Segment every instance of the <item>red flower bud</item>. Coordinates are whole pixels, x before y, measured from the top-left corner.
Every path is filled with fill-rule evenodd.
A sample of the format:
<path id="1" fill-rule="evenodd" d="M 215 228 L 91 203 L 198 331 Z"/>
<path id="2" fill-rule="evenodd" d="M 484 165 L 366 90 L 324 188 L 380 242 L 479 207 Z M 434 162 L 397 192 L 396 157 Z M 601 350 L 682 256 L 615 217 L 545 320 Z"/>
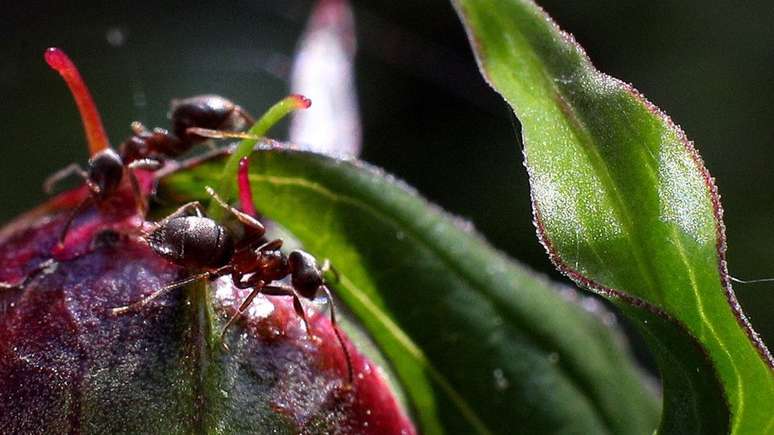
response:
<path id="1" fill-rule="evenodd" d="M 117 317 L 109 310 L 143 298 L 159 287 L 191 274 L 154 253 L 137 231 L 141 222 L 128 186 L 124 186 L 112 198 L 77 215 L 63 248 L 56 250 L 59 235 L 73 207 L 90 193 L 84 188 L 65 193 L 0 230 L 0 349 L 0 427 L 4 433 L 71 433 L 88 432 L 173 433 L 210 432 L 241 433 L 416 433 L 375 365 L 357 351 L 345 336 L 354 372 L 353 383 L 348 381 L 346 360 L 327 315 L 307 308 L 311 329 L 309 335 L 288 297 L 259 297 L 227 334 L 231 351 L 221 349 L 218 329 L 236 310 L 249 290 L 237 290 L 228 276 L 207 284 L 207 292 L 198 287 L 174 290 L 138 311 Z M 150 173 L 140 180 L 147 190 Z"/>
<path id="2" fill-rule="evenodd" d="M 61 49 L 47 49 L 45 60 L 66 79 L 81 112 L 92 154 L 87 172 L 70 167 L 50 179 L 47 187 L 70 172 L 87 178 L 85 187 L 62 194 L 0 230 L 0 431 L 4 433 L 340 433 L 340 434 L 413 434 L 415 431 L 376 366 L 357 351 L 328 318 L 316 310 L 294 306 L 291 297 L 259 295 L 242 316 L 234 317 L 253 287 L 265 290 L 263 286 L 290 274 L 258 275 L 259 268 L 249 269 L 245 273 L 260 278 L 236 289 L 230 273 L 235 273 L 236 265 L 215 279 L 202 280 L 187 287 L 156 293 L 155 290 L 198 273 L 201 278 L 217 276 L 210 270 L 188 270 L 181 266 L 208 262 L 176 261 L 163 256 L 149 235 L 163 227 L 145 221 L 146 201 L 154 182 L 154 171 L 189 145 L 165 131 L 147 131 L 137 123 L 133 136 L 119 153 L 110 148 L 96 108 L 80 73 Z M 222 118 L 250 118 L 238 107 L 216 95 L 189 99 L 184 106 L 187 117 L 201 121 L 198 125 L 223 124 Z M 233 244 L 215 243 L 229 262 L 239 254 L 257 258 L 263 252 L 247 243 L 238 252 Z M 213 233 L 182 238 L 183 246 L 191 242 L 198 260 L 211 260 L 210 245 L 199 243 Z M 320 288 L 323 279 L 313 273 L 309 276 L 295 277 L 299 284 L 315 284 L 301 292 L 307 298 Z M 240 188 L 242 202 L 251 202 L 244 164 Z M 251 244 L 262 240 L 263 225 L 253 220 Z M 219 243 L 229 230 L 208 219 Z M 126 306 L 150 295 L 161 295 L 133 311 Z M 174 253 L 186 259 L 175 238 L 166 239 Z M 237 320 L 222 338 L 221 332 L 228 319 Z M 309 101 L 292 97 L 306 108 Z M 299 313 L 310 321 L 308 330 Z"/>

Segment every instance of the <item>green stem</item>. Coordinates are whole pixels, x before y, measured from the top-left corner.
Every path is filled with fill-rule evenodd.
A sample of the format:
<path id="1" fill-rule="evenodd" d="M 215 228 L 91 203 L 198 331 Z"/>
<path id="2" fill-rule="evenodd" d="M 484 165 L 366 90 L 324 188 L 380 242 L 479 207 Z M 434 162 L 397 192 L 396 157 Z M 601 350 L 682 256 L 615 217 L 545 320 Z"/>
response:
<path id="1" fill-rule="evenodd" d="M 253 150 L 259 139 L 264 137 L 268 130 L 291 112 L 300 109 L 305 109 L 311 106 L 311 100 L 301 95 L 291 95 L 274 104 L 246 133 L 256 138 L 245 139 L 241 141 L 227 161 L 220 179 L 220 183 L 216 191 L 223 200 L 227 202 L 232 198 L 239 162 L 244 157 L 249 155 Z M 225 210 L 215 204 L 211 204 L 207 211 L 208 215 L 214 219 L 221 220 Z"/>

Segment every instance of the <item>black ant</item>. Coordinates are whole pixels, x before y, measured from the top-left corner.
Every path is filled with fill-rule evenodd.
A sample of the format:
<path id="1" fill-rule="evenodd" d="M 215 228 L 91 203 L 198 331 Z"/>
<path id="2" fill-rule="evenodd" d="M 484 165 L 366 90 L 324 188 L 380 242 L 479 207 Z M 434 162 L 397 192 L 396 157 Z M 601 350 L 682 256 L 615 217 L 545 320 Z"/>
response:
<path id="1" fill-rule="evenodd" d="M 112 314 L 119 315 L 140 309 L 159 297 L 174 289 L 202 280 L 211 281 L 229 274 L 238 289 L 253 289 L 221 331 L 221 342 L 226 351 L 225 333 L 250 305 L 258 294 L 293 297 L 294 310 L 304 323 L 308 334 L 311 330 L 300 298 L 311 300 L 322 290 L 330 306 L 331 323 L 347 362 L 349 383 L 353 380 L 352 366 L 349 353 L 338 329 L 333 299 L 323 277 L 324 272 L 331 269 L 328 260 L 320 267 L 312 255 L 300 250 L 294 250 L 287 255 L 280 251 L 283 241 L 279 239 L 268 241 L 265 237 L 265 228 L 257 219 L 225 203 L 211 188 L 207 187 L 207 192 L 217 204 L 227 210 L 242 224 L 243 234 L 237 236 L 227 227 L 206 216 L 200 204 L 196 202 L 187 203 L 162 220 L 153 224 L 153 228 L 144 237 L 151 249 L 171 262 L 189 269 L 203 271 L 158 289 L 148 296 L 129 305 L 112 309 Z M 242 202 L 251 197 L 248 185 L 240 182 L 239 186 Z M 240 175 L 246 174 L 248 161 L 244 157 L 240 163 Z M 248 210 L 256 210 L 250 199 L 250 203 L 242 206 Z M 279 282 L 289 276 L 291 285 L 286 285 Z"/>
<path id="2" fill-rule="evenodd" d="M 195 145 L 203 142 L 209 139 L 194 133 L 195 129 L 212 130 L 240 130 L 253 123 L 254 119 L 244 109 L 227 99 L 217 95 L 201 95 L 179 100 L 173 100 L 171 113 L 172 133 L 160 128 L 149 131 L 139 122 L 132 123 L 132 130 L 134 134 L 121 145 L 121 155 L 124 161 L 136 161 L 144 159 L 151 159 L 159 161 L 184 154 Z"/>
<path id="3" fill-rule="evenodd" d="M 214 95 L 204 95 L 173 102 L 172 118 L 173 132 L 158 128 L 148 131 L 139 121 L 132 124 L 133 135 L 121 145 L 118 152 L 111 148 L 94 101 L 75 65 L 61 49 L 49 48 L 44 55 L 46 62 L 63 77 L 71 91 L 81 114 L 91 152 L 86 172 L 77 164 L 72 164 L 53 174 L 44 182 L 44 190 L 49 194 L 56 183 L 73 174 L 83 178 L 91 194 L 76 207 L 67 220 L 60 235 L 59 246 L 63 245 L 72 221 L 92 202 L 102 204 L 118 190 L 127 175 L 139 213 L 144 217 L 147 210 L 147 205 L 141 191 L 135 171 L 139 169 L 153 171 L 160 169 L 166 159 L 179 156 L 207 138 L 191 133 L 189 129 L 239 130 L 252 123 L 253 119 L 246 111 L 225 98 Z"/>

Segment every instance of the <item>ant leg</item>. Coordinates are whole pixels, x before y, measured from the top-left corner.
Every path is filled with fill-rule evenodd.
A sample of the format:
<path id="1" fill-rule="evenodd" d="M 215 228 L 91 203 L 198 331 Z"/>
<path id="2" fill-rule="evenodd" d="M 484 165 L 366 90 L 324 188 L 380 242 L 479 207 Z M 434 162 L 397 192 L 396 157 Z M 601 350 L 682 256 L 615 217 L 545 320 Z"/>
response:
<path id="1" fill-rule="evenodd" d="M 190 135 L 194 135 L 212 139 L 226 139 L 230 138 L 258 140 L 263 138 L 249 133 L 230 131 L 209 129 L 197 127 L 191 127 L 186 129 L 186 133 Z"/>
<path id="2" fill-rule="evenodd" d="M 135 171 L 137 169 L 141 169 L 153 171 L 158 170 L 163 165 L 160 161 L 153 159 L 142 159 L 131 162 L 127 167 L 129 180 L 132 190 L 133 196 L 137 205 L 138 211 L 143 218 L 147 215 L 147 200 L 143 197 Z"/>
<path id="3" fill-rule="evenodd" d="M 161 220 L 152 224 L 157 228 L 164 225 L 171 220 L 175 218 L 194 215 L 194 216 L 203 217 L 204 215 L 204 209 L 198 201 L 194 201 L 185 204 L 181 206 L 176 210 L 172 213 Z"/>
<path id="4" fill-rule="evenodd" d="M 283 243 L 283 239 L 276 239 L 262 244 L 254 250 L 262 252 L 267 251 L 274 251 L 278 250 L 282 247 Z"/>
<path id="5" fill-rule="evenodd" d="M 156 222 L 151 222 L 152 228 L 159 228 L 165 225 L 166 223 L 175 218 L 194 215 L 200 217 L 204 216 L 204 209 L 198 201 L 194 201 L 185 204 L 181 206 L 176 210 L 172 213 L 161 220 Z M 141 231 L 143 237 L 148 235 Z"/>
<path id="6" fill-rule="evenodd" d="M 261 281 L 259 280 L 254 281 L 251 279 L 254 275 L 249 278 L 243 279 L 243 273 L 236 271 L 232 271 L 231 274 L 233 284 L 236 288 L 241 289 L 246 289 L 254 287 Z"/>
<path id="7" fill-rule="evenodd" d="M 289 296 L 293 297 L 294 311 L 301 317 L 306 329 L 308 335 L 310 334 L 311 330 L 307 317 L 300 299 L 300 296 L 294 288 L 282 285 L 273 285 L 269 286 L 264 286 L 261 291 L 263 293 L 267 295 L 280 296 Z"/>
<path id="8" fill-rule="evenodd" d="M 82 200 L 71 212 L 68 216 L 64 226 L 60 234 L 58 242 L 58 247 L 60 248 L 64 247 L 64 243 L 66 239 L 67 234 L 72 224 L 76 217 L 84 211 L 90 204 L 94 199 L 92 195 L 90 195 Z"/>
<path id="9" fill-rule="evenodd" d="M 248 295 L 238 308 L 236 313 L 229 319 L 221 331 L 220 337 L 222 346 L 224 350 L 228 352 L 229 348 L 225 340 L 225 335 L 230 326 L 240 317 L 241 317 L 246 309 L 250 306 L 257 295 L 262 292 L 263 288 L 262 282 L 258 282 L 254 287 L 253 291 Z M 239 282 L 235 280 L 235 284 Z M 236 286 L 239 288 L 239 285 Z"/>
<path id="10" fill-rule="evenodd" d="M 17 289 L 23 290 L 37 277 L 42 274 L 49 274 L 56 270 L 58 263 L 53 257 L 42 262 L 26 275 L 19 283 L 15 284 L 4 282 L 0 282 L 0 291 L 4 291 L 8 290 Z"/>
<path id="11" fill-rule="evenodd" d="M 80 177 L 85 181 L 88 180 L 88 174 L 76 163 L 72 163 L 49 176 L 43 183 L 43 192 L 50 195 L 55 186 L 64 179 L 74 174 Z"/>
<path id="12" fill-rule="evenodd" d="M 323 285 L 321 287 L 325 294 L 329 304 L 331 323 L 335 334 L 344 354 L 347 363 L 348 377 L 349 383 L 353 383 L 353 371 L 350 354 L 339 331 L 336 318 L 334 301 L 331 293 L 327 286 Z"/>
<path id="13" fill-rule="evenodd" d="M 198 201 L 194 201 L 185 204 L 172 213 L 160 222 L 166 222 L 169 220 L 179 217 L 188 216 L 193 215 L 199 217 L 203 217 L 205 213 L 203 206 Z"/>
<path id="14" fill-rule="evenodd" d="M 265 234 L 265 228 L 258 220 L 245 213 L 240 211 L 226 203 L 210 186 L 206 186 L 205 188 L 207 192 L 216 202 L 216 203 L 236 216 L 239 221 L 261 235 Z"/>
<path id="15" fill-rule="evenodd" d="M 197 281 L 209 278 L 214 274 L 210 272 L 205 272 L 199 274 L 193 275 L 187 278 L 162 287 L 155 291 L 153 293 L 138 301 L 125 306 L 118 307 L 110 309 L 110 314 L 115 315 L 113 316 L 123 315 L 133 311 L 137 311 L 156 299 L 172 290 L 188 285 Z"/>

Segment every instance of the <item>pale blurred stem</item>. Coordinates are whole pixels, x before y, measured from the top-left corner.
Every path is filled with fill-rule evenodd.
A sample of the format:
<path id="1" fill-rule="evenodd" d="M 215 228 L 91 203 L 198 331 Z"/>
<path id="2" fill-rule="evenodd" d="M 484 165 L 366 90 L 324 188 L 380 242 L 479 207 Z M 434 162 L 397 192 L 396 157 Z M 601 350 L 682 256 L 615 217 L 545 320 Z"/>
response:
<path id="1" fill-rule="evenodd" d="M 258 121 L 246 132 L 256 138 L 263 138 L 271 127 L 272 127 L 294 110 L 309 108 L 311 101 L 302 96 L 298 95 L 290 95 L 277 103 L 264 113 Z M 233 197 L 234 187 L 236 183 L 239 161 L 251 153 L 259 139 L 244 139 L 237 146 L 227 161 L 220 179 L 220 183 L 216 191 L 224 201 L 229 201 Z M 225 210 L 212 202 L 207 211 L 208 215 L 216 220 L 221 220 L 224 216 Z"/>

